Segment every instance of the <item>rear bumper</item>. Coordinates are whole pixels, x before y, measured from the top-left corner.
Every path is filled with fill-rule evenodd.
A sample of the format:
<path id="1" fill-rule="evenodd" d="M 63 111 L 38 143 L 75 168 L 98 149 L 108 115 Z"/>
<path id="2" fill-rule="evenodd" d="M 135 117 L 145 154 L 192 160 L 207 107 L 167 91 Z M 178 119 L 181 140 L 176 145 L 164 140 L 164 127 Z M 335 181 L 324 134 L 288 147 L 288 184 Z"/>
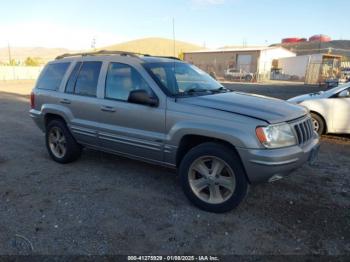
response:
<path id="1" fill-rule="evenodd" d="M 294 170 L 300 167 L 312 157 L 315 152 L 318 152 L 319 144 L 319 137 L 315 136 L 305 145 L 303 147 L 299 146 L 295 146 L 277 149 L 237 149 L 242 161 L 249 180 L 252 184 L 270 181 L 276 178 L 281 178 L 287 175 Z"/>
<path id="2" fill-rule="evenodd" d="M 31 109 L 29 112 L 30 116 L 38 127 L 44 132 L 45 132 L 45 126 L 44 119 L 42 115 L 41 111 L 35 110 L 36 109 Z"/>

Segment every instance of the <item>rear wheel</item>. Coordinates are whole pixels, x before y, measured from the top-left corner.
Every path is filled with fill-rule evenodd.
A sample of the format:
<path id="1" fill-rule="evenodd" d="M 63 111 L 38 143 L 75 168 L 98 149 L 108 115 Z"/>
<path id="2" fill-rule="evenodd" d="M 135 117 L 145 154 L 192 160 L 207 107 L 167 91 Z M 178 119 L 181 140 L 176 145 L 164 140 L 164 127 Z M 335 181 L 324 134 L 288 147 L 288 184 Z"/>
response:
<path id="1" fill-rule="evenodd" d="M 314 113 L 311 113 L 312 120 L 314 131 L 315 131 L 320 135 L 322 135 L 324 133 L 325 129 L 325 124 L 323 119 L 318 115 Z"/>
<path id="2" fill-rule="evenodd" d="M 247 191 L 248 184 L 245 175 L 243 167 L 238 156 L 234 151 L 223 145 L 216 143 L 204 143 L 188 151 L 180 165 L 179 171 L 181 182 L 184 192 L 190 201 L 200 208 L 207 211 L 219 213 L 229 211 L 238 206 L 245 196 Z"/>
<path id="3" fill-rule="evenodd" d="M 63 121 L 59 120 L 52 120 L 47 124 L 46 131 L 46 146 L 50 156 L 55 161 L 61 163 L 68 163 L 73 161 L 77 159 L 81 154 L 82 148 L 75 140 L 68 129 Z"/>

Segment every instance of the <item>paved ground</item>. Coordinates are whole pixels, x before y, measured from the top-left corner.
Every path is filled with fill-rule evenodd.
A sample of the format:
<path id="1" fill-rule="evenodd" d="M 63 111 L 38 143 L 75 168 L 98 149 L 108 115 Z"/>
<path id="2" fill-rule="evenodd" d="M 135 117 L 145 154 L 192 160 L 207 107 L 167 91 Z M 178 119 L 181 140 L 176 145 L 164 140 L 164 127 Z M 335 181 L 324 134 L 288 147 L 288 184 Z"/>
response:
<path id="1" fill-rule="evenodd" d="M 0 254 L 187 254 L 343 254 L 350 254 L 350 140 L 345 137 L 323 137 L 319 160 L 315 167 L 307 166 L 291 174 L 289 178 L 269 184 L 251 187 L 248 197 L 237 210 L 224 214 L 212 214 L 201 211 L 189 204 L 181 191 L 178 179 L 172 171 L 119 157 L 86 149 L 79 161 L 68 165 L 60 165 L 50 160 L 46 152 L 43 136 L 28 117 L 28 96 L 24 96 L 0 92 Z"/>

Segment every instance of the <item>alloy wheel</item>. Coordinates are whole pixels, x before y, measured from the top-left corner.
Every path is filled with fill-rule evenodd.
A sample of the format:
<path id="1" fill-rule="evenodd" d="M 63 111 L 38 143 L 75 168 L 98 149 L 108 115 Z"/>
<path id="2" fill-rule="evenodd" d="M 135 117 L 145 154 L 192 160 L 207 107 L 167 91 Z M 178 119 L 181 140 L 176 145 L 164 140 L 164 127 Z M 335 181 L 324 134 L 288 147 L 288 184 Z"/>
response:
<path id="1" fill-rule="evenodd" d="M 195 160 L 192 164 L 189 169 L 188 177 L 190 186 L 195 195 L 203 201 L 210 204 L 220 204 L 224 202 L 231 197 L 235 190 L 236 186 L 236 181 L 235 176 L 233 171 L 227 163 L 223 160 L 219 158 L 212 156 L 204 156 Z"/>
<path id="2" fill-rule="evenodd" d="M 57 127 L 54 127 L 50 129 L 48 140 L 50 149 L 54 156 L 58 158 L 63 158 L 65 155 L 67 150 L 66 145 L 66 139 L 61 129 Z"/>

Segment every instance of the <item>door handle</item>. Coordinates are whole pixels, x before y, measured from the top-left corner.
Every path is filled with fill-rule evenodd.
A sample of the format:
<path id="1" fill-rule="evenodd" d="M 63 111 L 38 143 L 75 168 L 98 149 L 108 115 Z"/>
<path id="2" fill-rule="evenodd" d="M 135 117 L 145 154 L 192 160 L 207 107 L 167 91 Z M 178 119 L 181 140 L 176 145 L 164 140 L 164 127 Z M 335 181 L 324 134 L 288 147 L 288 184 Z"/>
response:
<path id="1" fill-rule="evenodd" d="M 71 101 L 68 99 L 62 99 L 61 98 L 60 103 L 65 104 L 71 104 Z"/>
<path id="2" fill-rule="evenodd" d="M 113 107 L 109 106 L 101 106 L 101 111 L 108 112 L 114 112 L 117 110 Z"/>

